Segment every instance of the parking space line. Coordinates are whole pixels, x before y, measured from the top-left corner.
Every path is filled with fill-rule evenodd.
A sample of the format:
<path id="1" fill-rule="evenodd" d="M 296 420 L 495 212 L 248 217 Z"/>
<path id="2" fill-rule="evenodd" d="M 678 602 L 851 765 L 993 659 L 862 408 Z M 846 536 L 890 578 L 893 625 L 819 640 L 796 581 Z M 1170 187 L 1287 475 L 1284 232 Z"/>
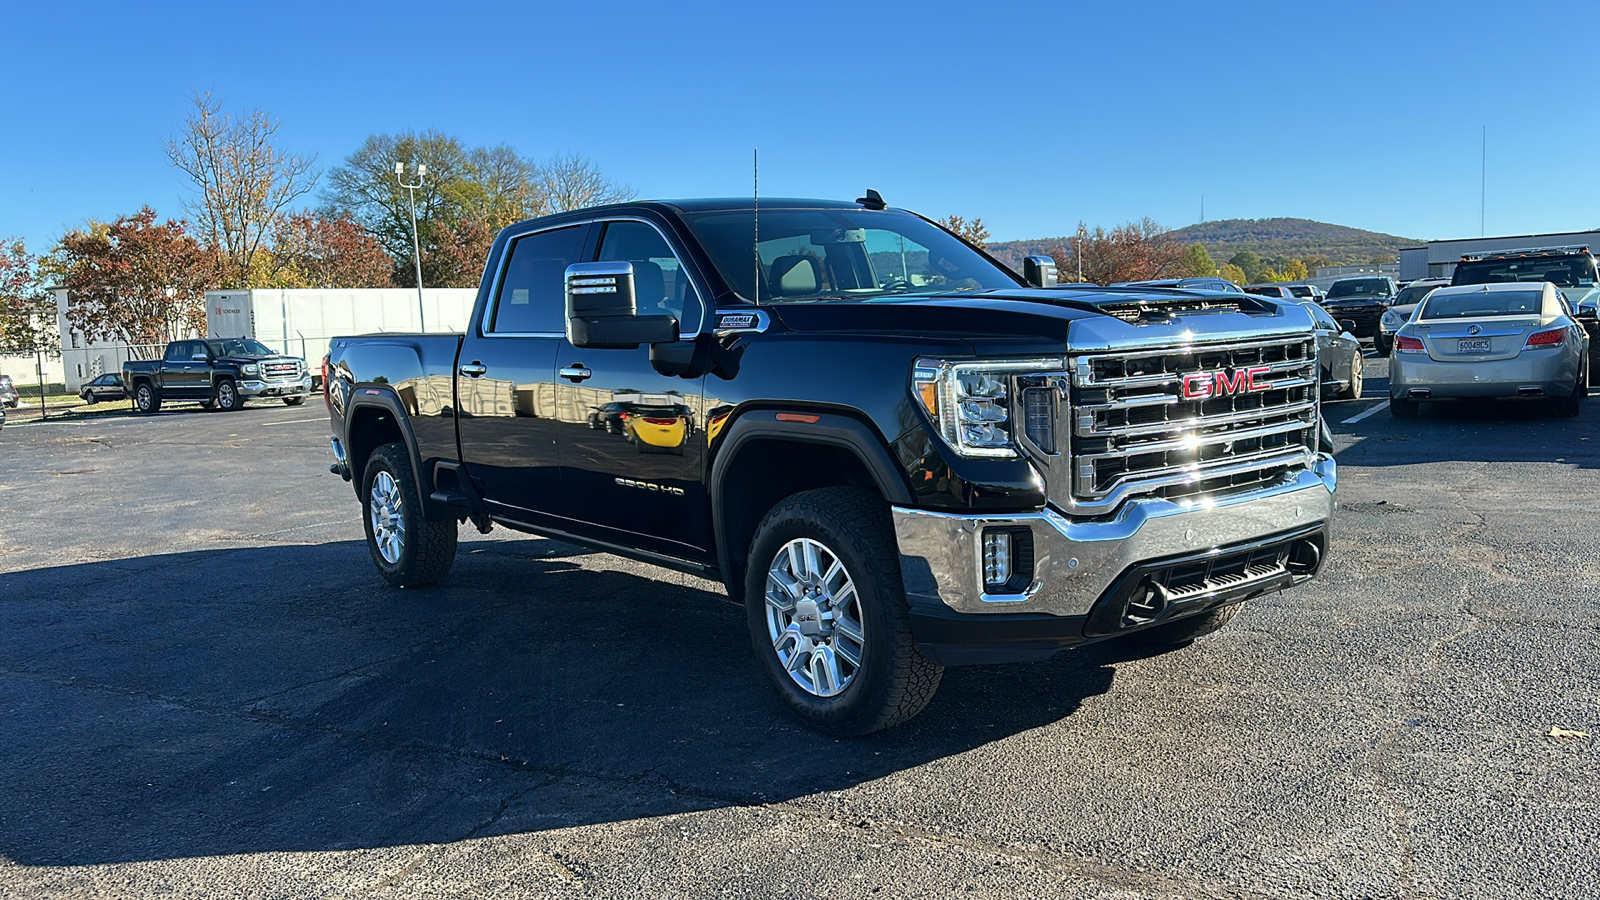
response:
<path id="1" fill-rule="evenodd" d="M 317 417 L 294 420 L 289 420 L 266 423 L 262 423 L 260 427 L 268 427 L 280 425 L 295 424 L 301 423 L 327 420 L 327 416 L 317 416 Z"/>
<path id="2" fill-rule="evenodd" d="M 1388 400 L 1349 419 L 1342 420 L 1341 424 L 1355 424 L 1382 410 L 1388 408 L 1390 404 Z"/>

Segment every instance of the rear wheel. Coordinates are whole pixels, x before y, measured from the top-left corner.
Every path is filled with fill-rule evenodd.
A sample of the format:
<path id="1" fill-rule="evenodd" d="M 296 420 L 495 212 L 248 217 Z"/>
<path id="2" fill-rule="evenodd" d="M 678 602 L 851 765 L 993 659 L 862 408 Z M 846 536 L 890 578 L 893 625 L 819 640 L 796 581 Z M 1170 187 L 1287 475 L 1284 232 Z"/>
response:
<path id="1" fill-rule="evenodd" d="M 1554 399 L 1553 403 L 1555 415 L 1562 417 L 1577 417 L 1581 411 L 1580 401 L 1588 395 L 1587 384 L 1588 377 L 1586 372 L 1580 372 L 1570 397 Z"/>
<path id="2" fill-rule="evenodd" d="M 1240 609 L 1240 604 L 1232 604 L 1223 607 L 1137 632 L 1129 636 L 1131 640 L 1149 647 L 1166 648 L 1182 646 L 1222 628 L 1234 619 Z"/>
<path id="3" fill-rule="evenodd" d="M 141 382 L 135 387 L 134 396 L 134 404 L 137 411 L 143 414 L 153 414 L 159 411 L 161 406 L 161 399 L 159 394 L 149 382 Z"/>
<path id="4" fill-rule="evenodd" d="M 392 443 L 376 448 L 364 468 L 362 497 L 364 526 L 370 555 L 383 578 L 392 585 L 401 588 L 421 587 L 435 583 L 451 569 L 457 551 L 458 529 L 455 520 L 430 521 L 424 520 L 417 481 L 411 469 L 409 454 L 402 443 Z"/>
<path id="5" fill-rule="evenodd" d="M 1417 401 L 1400 398 L 1392 398 L 1390 402 L 1390 411 L 1393 417 L 1400 418 L 1415 418 L 1418 414 L 1419 405 Z"/>
<path id="6" fill-rule="evenodd" d="M 745 591 L 748 627 L 761 670 L 788 708 L 813 728 L 841 736 L 860 736 L 904 722 L 919 713 L 935 695 L 943 670 L 915 649 L 888 507 L 875 495 L 853 488 L 828 488 L 796 494 L 779 503 L 759 525 L 749 552 Z"/>

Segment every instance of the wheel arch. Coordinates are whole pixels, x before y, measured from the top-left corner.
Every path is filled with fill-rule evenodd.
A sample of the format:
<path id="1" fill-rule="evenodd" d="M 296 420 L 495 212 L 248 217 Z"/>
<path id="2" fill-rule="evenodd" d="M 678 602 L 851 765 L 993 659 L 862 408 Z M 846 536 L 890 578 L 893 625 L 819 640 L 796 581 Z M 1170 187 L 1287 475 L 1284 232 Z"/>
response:
<path id="1" fill-rule="evenodd" d="M 367 462 L 377 448 L 389 443 L 404 444 L 418 486 L 425 518 L 438 518 L 429 496 L 432 489 L 431 479 L 425 478 L 425 470 L 418 455 L 417 443 L 410 421 L 397 397 L 391 393 L 380 391 L 352 399 L 348 407 L 345 445 L 352 483 L 359 496 Z"/>
<path id="2" fill-rule="evenodd" d="M 719 571 L 731 597 L 741 596 L 748 547 L 761 520 L 780 500 L 799 492 L 826 487 L 851 486 L 874 492 L 891 504 L 908 505 L 913 501 L 909 485 L 881 436 L 871 426 L 846 414 L 823 412 L 802 412 L 807 420 L 779 419 L 778 415 L 794 416 L 795 410 L 760 409 L 745 412 L 725 431 L 711 468 L 709 482 L 713 532 Z"/>

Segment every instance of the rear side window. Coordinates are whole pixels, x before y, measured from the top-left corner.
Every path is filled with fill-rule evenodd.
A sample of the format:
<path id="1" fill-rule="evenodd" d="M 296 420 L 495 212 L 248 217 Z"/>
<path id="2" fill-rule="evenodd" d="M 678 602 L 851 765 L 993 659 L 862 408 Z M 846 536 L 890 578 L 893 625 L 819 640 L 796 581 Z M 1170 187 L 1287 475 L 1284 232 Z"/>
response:
<path id="1" fill-rule="evenodd" d="M 580 261 L 587 226 L 572 226 L 525 236 L 514 241 L 509 250 L 508 261 L 496 295 L 488 331 L 495 333 L 562 333 L 565 328 L 565 269 Z"/>

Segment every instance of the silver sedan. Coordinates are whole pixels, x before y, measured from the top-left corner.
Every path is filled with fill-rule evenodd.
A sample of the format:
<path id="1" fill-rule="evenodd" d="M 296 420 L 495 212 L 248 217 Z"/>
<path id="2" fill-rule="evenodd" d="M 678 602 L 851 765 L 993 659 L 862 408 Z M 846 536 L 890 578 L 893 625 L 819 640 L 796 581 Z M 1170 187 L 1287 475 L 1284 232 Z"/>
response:
<path id="1" fill-rule="evenodd" d="M 1550 398 L 1560 415 L 1578 415 L 1580 399 L 1587 395 L 1588 336 L 1562 294 L 1548 282 L 1520 282 L 1439 288 L 1430 293 L 1396 336 L 1390 366 L 1390 411 L 1397 417 L 1415 416 L 1421 401 L 1475 398 Z"/>

